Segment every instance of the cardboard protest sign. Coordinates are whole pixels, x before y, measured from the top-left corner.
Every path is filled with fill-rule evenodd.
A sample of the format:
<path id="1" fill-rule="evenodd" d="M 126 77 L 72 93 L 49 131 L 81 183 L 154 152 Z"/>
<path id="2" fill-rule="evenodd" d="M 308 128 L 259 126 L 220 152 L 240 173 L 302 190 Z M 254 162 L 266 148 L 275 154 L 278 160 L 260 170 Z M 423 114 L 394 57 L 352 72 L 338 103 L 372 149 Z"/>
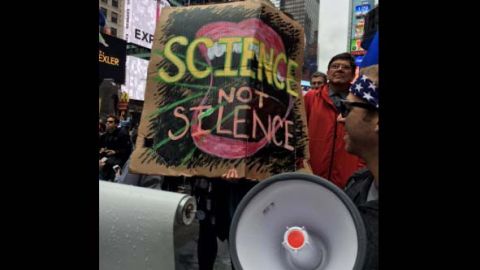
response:
<path id="1" fill-rule="evenodd" d="M 247 1 L 212 5 L 165 8 L 157 25 L 148 72 L 144 108 L 130 170 L 135 173 L 148 174 L 220 177 L 231 169 L 236 169 L 239 177 L 260 180 L 279 173 L 303 168 L 310 172 L 306 119 L 300 83 L 304 44 L 304 31 L 300 25 L 272 6 L 262 2 Z"/>

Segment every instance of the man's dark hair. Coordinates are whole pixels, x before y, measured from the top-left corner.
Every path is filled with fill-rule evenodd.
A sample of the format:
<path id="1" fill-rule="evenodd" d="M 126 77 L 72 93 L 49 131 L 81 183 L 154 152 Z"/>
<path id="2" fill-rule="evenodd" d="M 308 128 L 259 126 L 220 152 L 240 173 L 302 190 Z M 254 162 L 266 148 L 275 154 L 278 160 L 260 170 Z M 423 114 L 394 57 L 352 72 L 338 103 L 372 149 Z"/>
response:
<path id="1" fill-rule="evenodd" d="M 315 76 L 315 78 L 318 77 L 323 77 L 325 83 L 327 83 L 327 75 L 325 73 L 317 71 L 318 72 L 313 73 L 311 76 L 310 80 L 312 80 Z"/>
<path id="2" fill-rule="evenodd" d="M 110 114 L 109 116 L 108 114 L 107 121 L 109 117 L 110 118 L 113 118 L 114 119 L 114 123 L 118 125 L 119 123 L 120 122 L 118 117 L 112 114 Z"/>
<path id="3" fill-rule="evenodd" d="M 354 75 L 356 67 L 355 61 L 353 57 L 350 53 L 346 52 L 334 56 L 329 62 L 328 67 L 329 70 L 331 65 L 334 61 L 339 60 L 345 60 L 350 62 L 351 70 Z"/>

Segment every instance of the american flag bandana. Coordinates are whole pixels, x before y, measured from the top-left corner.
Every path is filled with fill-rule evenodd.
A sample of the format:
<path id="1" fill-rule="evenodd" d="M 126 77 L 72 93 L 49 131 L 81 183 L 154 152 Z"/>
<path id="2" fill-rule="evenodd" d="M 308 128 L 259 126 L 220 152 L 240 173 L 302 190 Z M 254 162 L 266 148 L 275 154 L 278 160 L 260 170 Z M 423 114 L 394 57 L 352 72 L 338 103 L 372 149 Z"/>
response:
<path id="1" fill-rule="evenodd" d="M 350 92 L 354 95 L 361 98 L 365 100 L 369 103 L 377 108 L 379 108 L 378 96 L 378 91 L 377 86 L 374 85 L 373 81 L 370 80 L 367 76 L 363 75 L 362 76 L 358 78 L 350 88 Z"/>

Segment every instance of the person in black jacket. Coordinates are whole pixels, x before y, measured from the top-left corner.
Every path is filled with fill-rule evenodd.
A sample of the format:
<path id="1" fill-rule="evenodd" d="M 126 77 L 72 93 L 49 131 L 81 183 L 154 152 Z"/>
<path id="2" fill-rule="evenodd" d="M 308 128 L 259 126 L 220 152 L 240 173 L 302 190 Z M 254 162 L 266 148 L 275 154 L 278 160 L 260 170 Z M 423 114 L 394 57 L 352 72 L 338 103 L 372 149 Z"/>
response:
<path id="1" fill-rule="evenodd" d="M 197 250 L 199 270 L 210 270 L 214 269 L 216 259 L 218 250 L 217 239 L 221 241 L 229 240 L 229 236 L 230 226 L 236 209 L 243 198 L 258 182 L 244 178 L 239 178 L 238 173 L 235 169 L 231 169 L 220 178 L 194 177 L 193 193 L 197 201 L 197 211 L 196 216 L 199 221 L 199 234 Z M 232 264 L 230 269 L 235 269 Z"/>
<path id="2" fill-rule="evenodd" d="M 357 207 L 363 219 L 367 233 L 367 252 L 365 265 L 363 269 L 373 270 L 378 269 L 378 206 L 379 192 L 378 145 L 379 115 L 378 110 L 379 106 L 378 97 L 378 63 L 361 69 L 359 77 L 352 86 L 348 95 L 342 103 L 341 112 L 337 120 L 341 123 L 345 125 L 345 147 L 346 151 L 362 158 L 367 163 L 367 169 L 363 169 L 353 174 L 348 181 L 345 191 L 353 201 Z"/>
<path id="3" fill-rule="evenodd" d="M 363 219 L 367 234 L 367 253 L 365 265 L 363 269 L 368 270 L 374 270 L 378 269 L 378 192 L 378 188 L 375 183 L 373 174 L 366 168 L 355 173 L 350 179 L 345 191 L 349 197 L 353 200 Z"/>
<path id="4" fill-rule="evenodd" d="M 100 178 L 103 180 L 108 180 L 112 181 L 115 177 L 115 173 L 113 169 L 115 165 L 122 167 L 131 153 L 132 147 L 128 133 L 123 132 L 117 127 L 119 123 L 119 119 L 113 115 L 108 115 L 106 123 L 106 133 L 100 136 L 100 149 L 99 154 Z"/>

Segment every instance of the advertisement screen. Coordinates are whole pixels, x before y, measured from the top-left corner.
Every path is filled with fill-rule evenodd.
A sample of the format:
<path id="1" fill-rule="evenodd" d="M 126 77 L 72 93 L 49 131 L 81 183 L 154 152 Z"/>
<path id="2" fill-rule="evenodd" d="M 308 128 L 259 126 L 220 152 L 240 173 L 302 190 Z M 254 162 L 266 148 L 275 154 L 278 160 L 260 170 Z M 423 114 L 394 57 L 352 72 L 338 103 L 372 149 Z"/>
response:
<path id="1" fill-rule="evenodd" d="M 351 30 L 350 37 L 351 43 L 350 45 L 351 53 L 355 55 L 363 55 L 364 51 L 360 45 L 363 39 L 365 31 L 365 18 L 366 14 L 370 11 L 374 4 L 374 0 L 352 0 L 352 10 L 351 19 L 352 17 L 351 24 Z"/>
<path id="2" fill-rule="evenodd" d="M 126 63 L 126 74 L 125 85 L 122 85 L 122 91 L 127 92 L 130 99 L 140 100 L 144 100 L 145 91 L 147 75 L 148 61 L 137 57 L 131 56 L 127 56 Z"/>
<path id="3" fill-rule="evenodd" d="M 125 81 L 125 72 L 126 50 L 126 43 L 124 40 L 116 38 L 106 34 L 101 34 L 103 38 L 104 42 L 99 42 L 99 79 L 112 79 L 118 84 L 123 84 Z"/>
<path id="4" fill-rule="evenodd" d="M 165 0 L 125 0 L 125 25 L 124 38 L 128 43 L 132 43 L 151 49 L 153 41 L 153 37 L 155 32 L 156 23 L 161 14 L 162 8 L 167 7 L 171 5 Z"/>

